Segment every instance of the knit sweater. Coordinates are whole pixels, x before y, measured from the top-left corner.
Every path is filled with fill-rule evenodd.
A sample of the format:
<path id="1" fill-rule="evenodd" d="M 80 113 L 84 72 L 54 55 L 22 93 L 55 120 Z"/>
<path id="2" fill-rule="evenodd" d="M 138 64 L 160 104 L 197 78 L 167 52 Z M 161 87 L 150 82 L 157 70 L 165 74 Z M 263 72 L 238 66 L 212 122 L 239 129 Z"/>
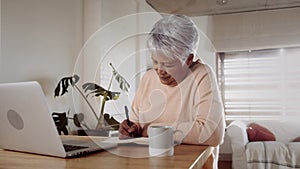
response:
<path id="1" fill-rule="evenodd" d="M 190 144 L 212 145 L 216 146 L 222 143 L 225 130 L 224 112 L 223 107 L 214 73 L 208 65 L 202 63 L 198 63 L 191 67 L 185 79 L 176 86 L 172 87 L 162 84 L 156 72 L 152 69 L 145 73 L 141 80 L 136 94 L 132 104 L 132 108 L 130 120 L 134 122 L 140 123 L 142 127 L 146 125 L 172 125 L 177 130 L 181 130 L 175 136 L 175 141 Z"/>

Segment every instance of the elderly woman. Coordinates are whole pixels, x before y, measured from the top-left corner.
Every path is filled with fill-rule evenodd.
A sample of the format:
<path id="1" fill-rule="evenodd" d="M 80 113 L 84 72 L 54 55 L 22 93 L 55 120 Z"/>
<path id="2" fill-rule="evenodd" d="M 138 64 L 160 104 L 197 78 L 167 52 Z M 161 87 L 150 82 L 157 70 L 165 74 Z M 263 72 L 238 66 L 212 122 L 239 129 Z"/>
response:
<path id="1" fill-rule="evenodd" d="M 217 146 L 222 143 L 225 129 L 225 125 L 223 107 L 217 85 L 215 75 L 209 66 L 201 62 L 195 57 L 199 40 L 198 33 L 195 25 L 192 20 L 185 16 L 181 15 L 168 15 L 159 20 L 154 26 L 150 33 L 147 43 L 148 47 L 151 52 L 151 56 L 153 63 L 153 69 L 146 72 L 140 82 L 139 86 L 132 104 L 132 110 L 130 114 L 130 120 L 123 121 L 119 129 L 120 138 L 147 136 L 147 130 L 150 125 L 168 125 L 173 126 L 176 130 L 181 130 L 184 134 L 177 134 L 175 140 L 179 142 L 190 144 L 208 145 Z"/>

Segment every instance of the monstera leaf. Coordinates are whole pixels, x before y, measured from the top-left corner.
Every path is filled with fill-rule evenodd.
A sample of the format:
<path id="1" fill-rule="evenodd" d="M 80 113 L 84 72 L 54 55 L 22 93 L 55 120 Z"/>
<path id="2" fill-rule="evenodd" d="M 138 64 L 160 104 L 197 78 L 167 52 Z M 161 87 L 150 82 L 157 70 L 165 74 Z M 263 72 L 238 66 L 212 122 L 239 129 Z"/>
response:
<path id="1" fill-rule="evenodd" d="M 112 117 L 110 117 L 110 115 L 106 113 L 104 114 L 104 118 L 107 124 L 113 128 L 113 129 L 118 130 L 120 123 Z"/>
<path id="2" fill-rule="evenodd" d="M 79 80 L 79 76 L 75 74 L 75 75 L 69 77 L 65 77 L 60 80 L 56 88 L 55 89 L 55 96 L 53 97 L 61 96 L 68 92 L 68 87 L 70 86 L 74 87 L 74 86 Z"/>
<path id="3" fill-rule="evenodd" d="M 82 84 L 84 85 L 82 86 L 85 92 L 86 92 L 90 91 L 89 92 L 86 96 L 87 97 L 92 94 L 97 97 L 102 96 L 106 97 L 105 100 L 117 100 L 119 98 L 120 94 L 120 92 L 113 92 L 109 91 L 98 85 L 94 83 L 84 83 L 86 84 Z"/>
<path id="4" fill-rule="evenodd" d="M 130 87 L 129 83 L 128 83 L 124 77 L 119 74 L 113 66 L 111 62 L 110 65 L 112 67 L 113 71 L 113 75 L 119 84 L 120 89 L 125 92 L 129 92 L 128 91 Z"/>
<path id="5" fill-rule="evenodd" d="M 67 127 L 68 123 L 67 115 L 64 111 L 64 113 L 60 113 L 54 112 L 52 113 L 52 117 L 54 121 L 58 131 L 58 132 L 60 136 L 62 132 L 64 135 L 68 135 L 68 131 L 66 125 Z"/>

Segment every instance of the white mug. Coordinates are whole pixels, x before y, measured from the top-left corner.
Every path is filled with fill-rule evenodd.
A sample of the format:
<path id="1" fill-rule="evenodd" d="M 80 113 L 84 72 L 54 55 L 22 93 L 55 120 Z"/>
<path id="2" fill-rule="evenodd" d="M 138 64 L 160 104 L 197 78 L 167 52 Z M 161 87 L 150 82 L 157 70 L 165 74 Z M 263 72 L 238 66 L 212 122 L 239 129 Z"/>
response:
<path id="1" fill-rule="evenodd" d="M 161 156 L 159 157 L 166 156 L 173 156 L 174 154 L 174 134 L 177 132 L 182 132 L 178 130 L 173 130 L 173 127 L 171 126 L 151 126 L 148 128 L 149 144 L 149 155 L 152 156 Z"/>

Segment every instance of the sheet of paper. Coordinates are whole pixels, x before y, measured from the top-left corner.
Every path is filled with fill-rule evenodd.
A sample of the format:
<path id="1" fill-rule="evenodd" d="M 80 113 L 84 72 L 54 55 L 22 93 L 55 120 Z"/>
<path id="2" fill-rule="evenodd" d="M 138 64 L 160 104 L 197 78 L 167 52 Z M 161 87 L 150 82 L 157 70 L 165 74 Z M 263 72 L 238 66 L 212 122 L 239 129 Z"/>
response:
<path id="1" fill-rule="evenodd" d="M 125 139 L 120 140 L 118 137 L 111 137 L 107 138 L 104 142 L 107 142 L 121 144 L 133 143 L 141 145 L 147 145 L 148 147 L 149 143 L 149 138 L 147 137 L 141 137 L 137 138 Z"/>

